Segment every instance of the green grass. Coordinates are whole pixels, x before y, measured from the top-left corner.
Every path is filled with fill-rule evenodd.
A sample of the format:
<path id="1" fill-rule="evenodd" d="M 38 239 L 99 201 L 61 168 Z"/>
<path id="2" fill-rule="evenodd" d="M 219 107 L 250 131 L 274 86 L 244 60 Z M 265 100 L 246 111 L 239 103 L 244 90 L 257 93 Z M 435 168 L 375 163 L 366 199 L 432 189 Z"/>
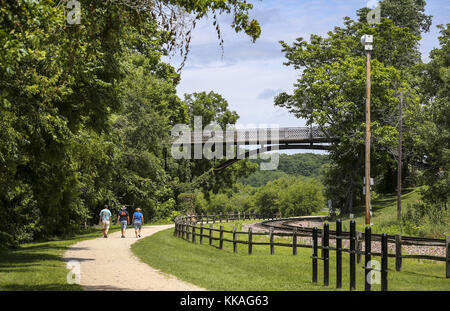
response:
<path id="1" fill-rule="evenodd" d="M 213 241 L 213 246 L 208 246 L 208 239 L 204 238 L 202 246 L 198 242 L 194 244 L 173 236 L 173 229 L 168 229 L 157 233 L 132 245 L 132 250 L 137 257 L 153 267 L 196 285 L 210 290 L 229 291 L 239 290 L 246 291 L 274 290 L 278 291 L 329 290 L 336 290 L 335 283 L 335 257 L 334 252 L 330 252 L 330 287 L 323 287 L 322 264 L 319 260 L 319 283 L 314 285 L 311 281 L 312 277 L 311 248 L 298 248 L 298 256 L 292 256 L 292 248 L 276 246 L 274 255 L 270 255 L 268 246 L 253 246 L 253 254 L 248 256 L 247 245 L 238 244 L 238 252 L 233 254 L 232 243 L 224 242 L 224 250 L 217 249 L 218 241 Z M 394 260 L 390 259 L 388 279 L 389 283 L 389 290 L 423 291 L 428 290 L 450 290 L 450 280 L 445 278 L 445 265 L 441 262 L 422 261 L 411 259 L 404 259 L 402 271 L 396 273 Z M 343 254 L 343 290 L 349 290 L 349 276 L 348 254 Z M 357 290 L 364 290 L 364 273 L 361 264 L 357 266 Z M 243 222 L 221 224 L 229 231 L 234 225 L 240 230 Z M 284 238 L 277 238 L 276 241 L 290 242 Z M 254 236 L 254 241 L 268 238 Z M 380 285 L 373 285 L 373 290 L 380 290 Z M 225 234 L 224 238 L 230 238 L 232 234 Z M 218 233 L 214 232 L 214 236 L 218 237 Z M 219 224 L 213 226 L 218 229 Z M 247 239 L 244 235 L 240 239 Z"/>
<path id="2" fill-rule="evenodd" d="M 76 291 L 82 290 L 81 286 L 74 284 L 68 284 L 66 280 L 68 270 L 64 261 L 62 261 L 62 257 L 68 246 L 72 245 L 83 240 L 96 238 L 102 235 L 102 229 L 98 228 L 92 228 L 86 233 L 77 235 L 69 239 L 54 240 L 24 244 L 17 249 L 7 249 L 0 251 L 0 291 L 11 290 L 53 290 Z M 121 229 L 119 225 L 112 225 L 109 231 L 110 234 Z"/>
<path id="3" fill-rule="evenodd" d="M 402 235 L 430 237 L 435 238 L 445 238 L 445 235 L 450 235 L 450 222 L 443 224 L 433 224 L 425 222 L 416 225 L 416 228 L 409 228 L 402 224 L 402 222 L 397 220 L 397 194 L 388 194 L 382 195 L 372 201 L 372 210 L 373 214 L 371 218 L 372 228 L 372 233 L 402 234 Z M 407 205 L 420 202 L 421 201 L 420 188 L 403 189 L 402 198 L 402 214 L 404 215 L 407 211 Z M 354 212 L 354 217 L 357 226 L 357 230 L 364 232 L 365 224 L 365 206 L 358 206 Z M 343 226 L 343 231 L 349 231 L 349 219 L 348 215 L 343 215 L 340 219 L 344 221 Z M 330 221 L 330 228 L 335 229 L 335 223 Z"/>

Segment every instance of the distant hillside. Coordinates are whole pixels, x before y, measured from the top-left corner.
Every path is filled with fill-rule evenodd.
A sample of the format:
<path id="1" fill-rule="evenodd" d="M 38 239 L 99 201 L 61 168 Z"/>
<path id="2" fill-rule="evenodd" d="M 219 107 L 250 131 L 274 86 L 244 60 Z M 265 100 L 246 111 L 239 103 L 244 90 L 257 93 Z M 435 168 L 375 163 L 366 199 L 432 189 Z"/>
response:
<path id="1" fill-rule="evenodd" d="M 243 179 L 238 180 L 239 182 L 256 187 L 262 186 L 273 180 L 274 180 L 287 175 L 285 174 L 300 176 L 312 177 L 320 175 L 322 166 L 330 162 L 328 155 L 308 153 L 299 153 L 290 155 L 284 154 L 280 154 L 278 170 L 272 171 L 257 171 L 248 177 Z M 263 161 L 258 158 L 250 161 L 258 164 Z"/>

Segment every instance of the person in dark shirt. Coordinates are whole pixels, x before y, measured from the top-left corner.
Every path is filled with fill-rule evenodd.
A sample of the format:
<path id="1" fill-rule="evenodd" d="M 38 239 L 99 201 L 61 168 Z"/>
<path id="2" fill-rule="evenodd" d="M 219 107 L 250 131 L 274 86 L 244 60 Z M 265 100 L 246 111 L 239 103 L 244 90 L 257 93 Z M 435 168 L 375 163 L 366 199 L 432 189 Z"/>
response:
<path id="1" fill-rule="evenodd" d="M 125 233 L 127 226 L 128 225 L 130 221 L 129 217 L 129 213 L 126 211 L 126 207 L 124 206 L 122 206 L 121 210 L 118 215 L 117 222 L 120 222 L 121 228 L 122 238 L 125 238 Z"/>

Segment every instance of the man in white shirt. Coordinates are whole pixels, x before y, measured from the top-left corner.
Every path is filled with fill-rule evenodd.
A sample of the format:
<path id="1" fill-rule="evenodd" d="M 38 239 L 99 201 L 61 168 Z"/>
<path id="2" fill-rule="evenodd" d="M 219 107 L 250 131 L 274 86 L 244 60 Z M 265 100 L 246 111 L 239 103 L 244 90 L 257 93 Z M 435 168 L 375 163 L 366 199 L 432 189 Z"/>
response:
<path id="1" fill-rule="evenodd" d="M 105 238 L 109 237 L 107 235 L 109 228 L 111 220 L 112 215 L 106 204 L 104 207 L 105 208 L 101 210 L 99 216 L 100 214 L 99 226 L 101 222 L 103 228 L 104 238 Z"/>

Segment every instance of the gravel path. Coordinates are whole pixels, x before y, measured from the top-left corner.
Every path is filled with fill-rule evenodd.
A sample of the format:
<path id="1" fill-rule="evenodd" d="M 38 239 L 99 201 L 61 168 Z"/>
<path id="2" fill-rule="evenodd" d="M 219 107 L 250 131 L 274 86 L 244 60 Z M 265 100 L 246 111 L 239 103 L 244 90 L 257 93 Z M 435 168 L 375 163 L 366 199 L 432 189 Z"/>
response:
<path id="1" fill-rule="evenodd" d="M 180 280 L 170 275 L 164 274 L 159 271 L 140 261 L 133 255 L 130 248 L 132 244 L 138 240 L 135 236 L 133 228 L 128 228 L 126 234 L 126 238 L 121 238 L 121 232 L 110 233 L 107 238 L 100 237 L 95 239 L 82 241 L 68 248 L 67 252 L 63 255 L 63 260 L 67 262 L 73 260 L 79 261 L 81 266 L 81 272 L 80 285 L 86 290 L 122 290 L 145 291 L 188 291 L 205 290 L 196 286 Z M 160 226 L 146 226 L 142 228 L 141 237 L 147 237 L 159 231 L 173 227 L 173 225 L 162 225 Z"/>

